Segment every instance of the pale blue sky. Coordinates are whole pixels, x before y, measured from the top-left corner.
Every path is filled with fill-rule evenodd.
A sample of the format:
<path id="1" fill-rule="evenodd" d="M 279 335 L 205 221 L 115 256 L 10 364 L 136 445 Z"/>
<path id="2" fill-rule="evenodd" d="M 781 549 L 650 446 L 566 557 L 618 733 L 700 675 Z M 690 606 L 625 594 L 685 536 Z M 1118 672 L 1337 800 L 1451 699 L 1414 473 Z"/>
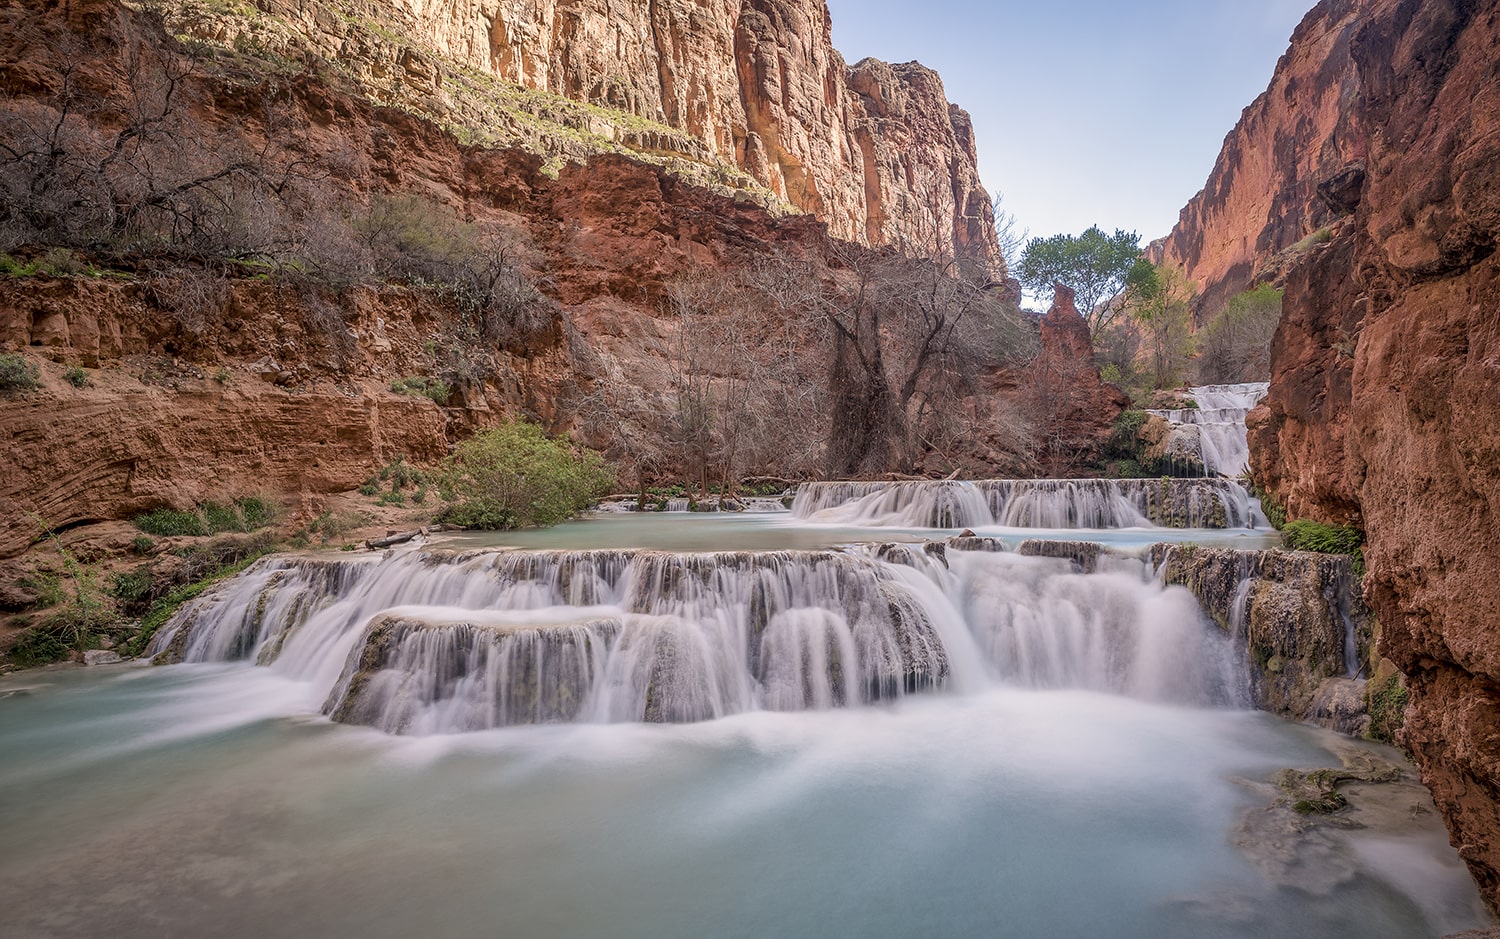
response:
<path id="1" fill-rule="evenodd" d="M 851 63 L 868 55 L 894 62 L 917 60 L 941 73 L 949 98 L 974 115 L 982 179 L 991 192 L 1004 192 L 1005 205 L 1034 236 L 1080 232 L 1091 224 L 1139 231 L 1144 243 L 1169 232 L 1181 207 L 1204 185 L 1225 137 L 1245 107 L 1265 89 L 1294 28 L 1315 0 L 1002 0 L 986 3 L 979 0 L 830 0 L 835 45 Z"/>

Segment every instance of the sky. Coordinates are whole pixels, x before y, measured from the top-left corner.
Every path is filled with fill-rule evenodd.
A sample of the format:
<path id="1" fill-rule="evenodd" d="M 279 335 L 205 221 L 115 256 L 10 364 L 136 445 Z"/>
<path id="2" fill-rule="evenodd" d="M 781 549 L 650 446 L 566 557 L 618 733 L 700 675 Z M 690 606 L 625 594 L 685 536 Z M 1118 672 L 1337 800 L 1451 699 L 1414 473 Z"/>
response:
<path id="1" fill-rule="evenodd" d="M 941 73 L 949 99 L 970 112 L 975 124 L 981 177 L 992 195 L 1003 193 L 1003 207 L 1034 237 L 1080 233 L 1091 225 L 1139 232 L 1143 244 L 1169 233 L 1181 208 L 1205 184 L 1224 140 L 1246 106 L 1265 90 L 1294 29 L 1315 0 L 852 0 L 829 0 L 835 45 L 850 64 L 869 55 L 892 62 L 919 61 Z"/>

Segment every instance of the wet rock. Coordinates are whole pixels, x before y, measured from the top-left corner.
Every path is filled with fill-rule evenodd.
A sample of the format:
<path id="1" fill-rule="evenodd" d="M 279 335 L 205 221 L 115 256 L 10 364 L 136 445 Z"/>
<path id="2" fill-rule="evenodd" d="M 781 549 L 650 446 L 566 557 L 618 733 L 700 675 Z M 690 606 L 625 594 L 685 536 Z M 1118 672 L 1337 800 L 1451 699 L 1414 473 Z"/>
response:
<path id="1" fill-rule="evenodd" d="M 87 666 L 94 666 L 116 664 L 123 661 L 122 657 L 114 651 L 102 649 L 84 651 L 82 658 L 83 664 Z"/>
<path id="2" fill-rule="evenodd" d="M 1326 680 L 1346 676 L 1369 660 L 1374 621 L 1359 595 L 1350 559 L 1343 556 L 1274 550 L 1252 551 L 1159 543 L 1152 548 L 1150 559 L 1166 583 L 1184 586 L 1198 598 L 1207 614 L 1244 644 L 1251 675 L 1252 698 L 1257 707 L 1298 720 L 1318 718 L 1316 700 Z M 1323 721 L 1348 727 L 1359 726 L 1364 709 L 1363 697 L 1356 703 L 1343 691 L 1331 688 L 1325 693 Z M 1351 634 L 1355 645 L 1347 649 Z"/>
<path id="3" fill-rule="evenodd" d="M 1025 556 L 1042 557 L 1066 560 L 1070 562 L 1076 573 L 1095 573 L 1098 569 L 1099 559 L 1105 548 L 1097 543 L 1033 539 L 1022 542 L 1017 549 L 1017 553 Z"/>

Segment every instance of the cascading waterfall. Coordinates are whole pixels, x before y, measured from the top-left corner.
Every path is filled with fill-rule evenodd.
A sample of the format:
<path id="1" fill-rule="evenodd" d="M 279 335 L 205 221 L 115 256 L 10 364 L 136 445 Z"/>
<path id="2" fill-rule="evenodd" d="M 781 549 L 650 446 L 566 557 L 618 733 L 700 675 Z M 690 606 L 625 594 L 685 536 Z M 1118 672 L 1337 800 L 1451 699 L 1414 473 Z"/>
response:
<path id="1" fill-rule="evenodd" d="M 1200 706 L 1242 703 L 1226 639 L 1209 625 L 1186 590 L 1158 585 L 1138 561 L 1131 573 L 1078 574 L 1069 562 L 931 544 L 853 546 L 838 550 L 678 554 L 650 551 L 410 552 L 371 562 L 270 558 L 182 610 L 159 634 L 149 651 L 160 661 L 252 661 L 305 682 L 334 719 L 409 734 L 469 731 L 520 724 L 590 721 L 696 722 L 754 710 L 800 710 L 855 706 L 941 689 L 962 693 L 1001 683 L 1030 688 L 1081 688 Z"/>
<path id="2" fill-rule="evenodd" d="M 1259 514 L 1249 492 L 1238 481 L 1223 479 L 1063 479 L 1057 480 L 911 481 L 887 482 L 819 482 L 800 485 L 792 507 L 793 516 L 817 523 L 863 526 L 944 529 L 993 527 L 1067 529 L 1108 529 L 1146 527 L 1197 528 L 1256 528 Z"/>
<path id="3" fill-rule="evenodd" d="M 1239 384 L 1202 386 L 1189 389 L 1197 408 L 1154 410 L 1148 412 L 1184 428 L 1191 428 L 1196 437 L 1201 462 L 1208 471 L 1229 478 L 1238 478 L 1248 469 L 1249 451 L 1245 423 L 1247 415 L 1269 391 L 1269 383 L 1243 383 Z"/>

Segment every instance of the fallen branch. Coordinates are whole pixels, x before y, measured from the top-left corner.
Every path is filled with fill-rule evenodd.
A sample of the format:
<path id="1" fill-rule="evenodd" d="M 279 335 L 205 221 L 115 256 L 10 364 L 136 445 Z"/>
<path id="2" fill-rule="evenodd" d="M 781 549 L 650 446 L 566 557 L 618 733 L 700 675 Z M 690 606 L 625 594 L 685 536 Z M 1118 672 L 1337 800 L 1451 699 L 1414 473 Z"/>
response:
<path id="1" fill-rule="evenodd" d="M 398 533 L 392 533 L 381 539 L 367 540 L 364 546 L 370 550 L 380 550 L 411 541 L 420 536 L 428 535 L 428 528 L 422 528 L 413 531 Z"/>

